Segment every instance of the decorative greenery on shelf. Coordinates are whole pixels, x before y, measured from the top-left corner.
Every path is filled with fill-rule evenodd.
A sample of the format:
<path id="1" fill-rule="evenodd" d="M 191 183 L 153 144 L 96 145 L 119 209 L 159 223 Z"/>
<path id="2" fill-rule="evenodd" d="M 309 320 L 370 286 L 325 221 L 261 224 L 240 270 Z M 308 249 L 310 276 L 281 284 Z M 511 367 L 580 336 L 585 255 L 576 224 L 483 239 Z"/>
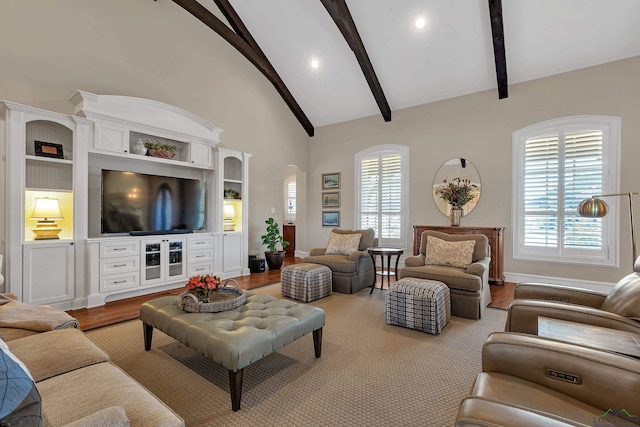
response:
<path id="1" fill-rule="evenodd" d="M 163 143 L 154 138 L 149 140 L 149 139 L 144 142 L 144 146 L 149 150 L 153 150 L 163 152 L 171 153 L 175 153 L 178 151 L 178 147 L 174 145 Z"/>
<path id="2" fill-rule="evenodd" d="M 241 199 L 240 194 L 239 192 L 232 189 L 225 189 L 224 192 L 224 198 L 227 199 Z"/>
<path id="3" fill-rule="evenodd" d="M 261 236 L 262 242 L 263 244 L 267 245 L 269 252 L 274 253 L 278 252 L 277 248 L 280 244 L 283 249 L 290 244 L 289 242 L 284 240 L 283 236 L 280 233 L 279 225 L 275 222 L 273 218 L 268 218 L 265 222 L 267 225 L 267 233 Z"/>

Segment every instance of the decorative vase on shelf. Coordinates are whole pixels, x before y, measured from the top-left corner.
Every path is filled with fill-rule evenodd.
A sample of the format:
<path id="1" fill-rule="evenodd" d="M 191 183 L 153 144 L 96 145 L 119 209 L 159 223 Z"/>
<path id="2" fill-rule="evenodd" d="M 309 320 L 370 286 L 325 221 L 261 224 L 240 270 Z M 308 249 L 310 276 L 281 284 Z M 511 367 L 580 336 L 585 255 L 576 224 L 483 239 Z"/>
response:
<path id="1" fill-rule="evenodd" d="M 451 226 L 459 226 L 463 211 L 463 208 L 459 206 L 453 206 L 451 207 L 450 216 Z"/>
<path id="2" fill-rule="evenodd" d="M 147 153 L 147 149 L 144 144 L 144 142 L 142 139 L 138 139 L 133 145 L 132 143 L 131 152 L 138 155 L 146 155 Z"/>

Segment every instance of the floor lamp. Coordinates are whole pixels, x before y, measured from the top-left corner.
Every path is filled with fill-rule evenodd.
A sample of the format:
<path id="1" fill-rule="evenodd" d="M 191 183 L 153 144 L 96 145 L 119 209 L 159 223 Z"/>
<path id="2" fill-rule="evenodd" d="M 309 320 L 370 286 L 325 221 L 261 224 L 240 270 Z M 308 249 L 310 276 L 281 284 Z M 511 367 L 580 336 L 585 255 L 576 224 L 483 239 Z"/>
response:
<path id="1" fill-rule="evenodd" d="M 631 229 L 632 253 L 632 265 L 635 265 L 637 257 L 634 216 L 634 208 L 633 197 L 639 193 L 636 192 L 630 192 L 626 193 L 621 193 L 609 194 L 595 195 L 590 198 L 583 200 L 578 207 L 578 214 L 583 217 L 594 218 L 601 218 L 607 215 L 608 211 L 608 205 L 602 200 L 598 198 L 601 197 L 628 196 L 629 202 L 629 209 Z"/>

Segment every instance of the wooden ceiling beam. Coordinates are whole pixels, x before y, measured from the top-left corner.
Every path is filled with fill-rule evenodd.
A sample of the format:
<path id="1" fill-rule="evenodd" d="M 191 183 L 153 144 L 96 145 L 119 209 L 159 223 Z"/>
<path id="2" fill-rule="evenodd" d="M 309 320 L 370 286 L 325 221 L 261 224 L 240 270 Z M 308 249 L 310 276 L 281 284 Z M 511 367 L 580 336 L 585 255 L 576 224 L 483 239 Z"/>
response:
<path id="1" fill-rule="evenodd" d="M 508 98 L 508 92 L 507 69 L 506 62 L 506 57 L 504 39 L 503 19 L 502 10 L 502 0 L 488 0 L 491 24 L 493 46 L 494 52 L 499 99 Z"/>
<path id="2" fill-rule="evenodd" d="M 391 111 L 383 91 L 359 34 L 355 24 L 347 6 L 345 0 L 320 0 L 332 18 L 355 55 L 385 121 L 387 122 L 391 121 Z"/>
<path id="3" fill-rule="evenodd" d="M 172 0 L 177 4 L 218 34 L 229 43 L 263 73 L 276 89 L 310 137 L 314 136 L 314 128 L 309 120 L 297 102 L 242 22 L 237 14 L 228 1 L 214 0 L 236 32 L 230 28 L 196 0 Z"/>

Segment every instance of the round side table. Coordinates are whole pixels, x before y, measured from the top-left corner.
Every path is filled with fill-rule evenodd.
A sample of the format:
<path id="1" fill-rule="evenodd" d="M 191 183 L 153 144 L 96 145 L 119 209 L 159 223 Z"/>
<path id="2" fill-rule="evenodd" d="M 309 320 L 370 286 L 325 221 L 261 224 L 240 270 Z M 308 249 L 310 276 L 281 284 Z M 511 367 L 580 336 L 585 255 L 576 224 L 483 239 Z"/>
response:
<path id="1" fill-rule="evenodd" d="M 384 277 L 387 276 L 387 285 L 390 286 L 390 277 L 395 275 L 397 281 L 397 269 L 399 260 L 404 251 L 403 249 L 395 248 L 372 247 L 367 249 L 373 261 L 375 274 L 370 293 L 371 294 L 375 288 L 376 280 L 378 275 L 382 276 L 380 289 L 383 290 L 384 286 Z M 377 271 L 376 266 L 376 261 L 375 257 L 379 255 L 381 259 L 381 271 Z M 396 256 L 394 271 L 391 271 L 391 256 Z M 385 255 L 387 259 L 387 267 L 385 271 Z"/>

